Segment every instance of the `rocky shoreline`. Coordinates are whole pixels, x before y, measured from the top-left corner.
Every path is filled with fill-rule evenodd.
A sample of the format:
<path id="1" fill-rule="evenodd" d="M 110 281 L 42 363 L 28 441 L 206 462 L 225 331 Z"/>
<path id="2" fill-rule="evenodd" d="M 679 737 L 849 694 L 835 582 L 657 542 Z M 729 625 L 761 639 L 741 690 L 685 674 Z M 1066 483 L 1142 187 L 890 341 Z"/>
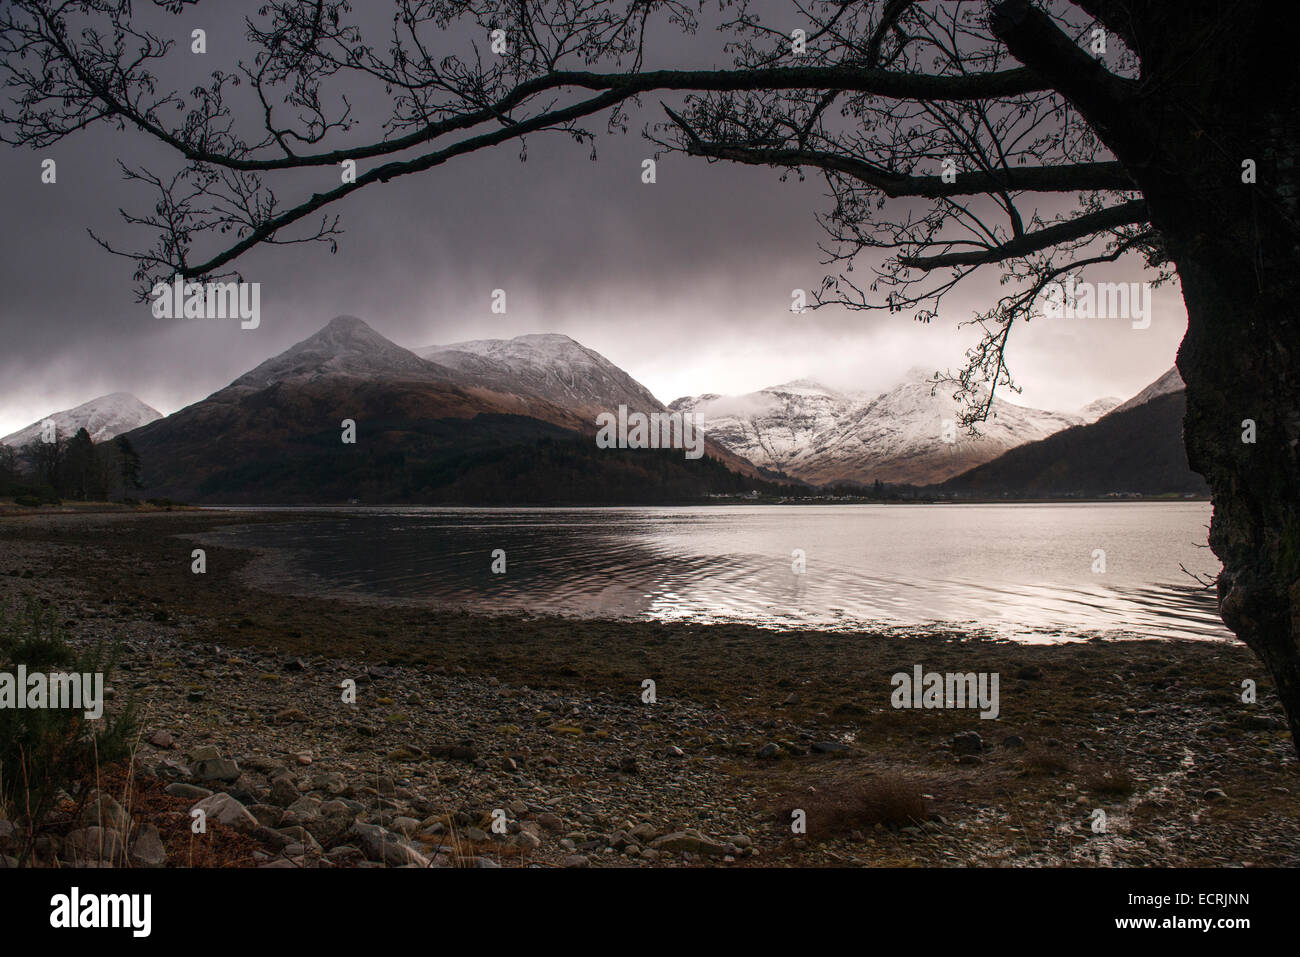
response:
<path id="1" fill-rule="evenodd" d="M 40 863 L 252 867 L 421 866 L 1244 866 L 1300 864 L 1300 773 L 1275 699 L 1255 659 L 1241 646 L 1209 642 L 1098 641 L 1035 647 L 954 636 L 828 635 L 755 629 L 472 615 L 278 595 L 240 581 L 248 554 L 210 549 L 203 581 L 188 573 L 188 538 L 216 525 L 269 517 L 182 513 L 0 517 L 0 603 L 39 600 L 55 607 L 76 642 L 116 641 L 122 651 L 109 707 L 134 696 L 144 729 L 131 767 L 105 769 L 99 795 L 83 808 L 65 807 L 37 842 Z M 914 667 L 1000 673 L 1002 709 L 996 721 L 969 710 L 904 711 L 890 706 L 890 675 Z M 14 825 L 0 822 L 0 853 L 13 862 Z M 1237 690 L 1245 677 L 1259 682 L 1259 702 L 1244 705 Z M 205 833 L 193 834 L 194 809 L 204 811 Z M 791 829 L 794 811 L 804 814 L 807 834 Z M 645 679 L 656 682 L 655 701 L 645 701 Z"/>

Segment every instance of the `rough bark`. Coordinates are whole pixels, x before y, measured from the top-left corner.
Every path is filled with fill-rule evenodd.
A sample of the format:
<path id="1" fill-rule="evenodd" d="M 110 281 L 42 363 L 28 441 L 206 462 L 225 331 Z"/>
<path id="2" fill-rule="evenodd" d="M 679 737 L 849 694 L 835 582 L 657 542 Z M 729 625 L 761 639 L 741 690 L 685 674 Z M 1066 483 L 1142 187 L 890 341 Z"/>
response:
<path id="1" fill-rule="evenodd" d="M 1155 151 L 1135 173 L 1178 271 L 1188 314 L 1188 329 L 1178 355 L 1178 367 L 1188 387 L 1184 437 L 1190 464 L 1210 485 L 1214 508 L 1209 543 L 1225 567 L 1218 581 L 1219 610 L 1225 622 L 1261 659 L 1274 681 L 1296 743 L 1300 749 L 1300 311 L 1300 214 L 1294 164 L 1300 145 L 1300 90 L 1293 58 L 1294 27 L 1266 14 L 1263 3 L 1238 4 L 1229 16 L 1214 6 L 1198 12 L 1207 24 L 1218 24 L 1217 33 L 1188 38 L 1177 47 L 1144 42 L 1144 75 L 1152 78 L 1140 110 L 1145 124 L 1160 131 Z M 1256 161 L 1256 183 L 1243 183 L 1243 160 Z M 1248 419 L 1255 423 L 1255 442 L 1243 441 Z"/>
<path id="2" fill-rule="evenodd" d="M 1150 215 L 1179 274 L 1189 325 L 1176 362 L 1188 389 L 1184 439 L 1190 466 L 1208 480 L 1214 508 L 1209 543 L 1224 567 L 1217 583 L 1220 613 L 1228 627 L 1257 654 L 1272 678 L 1300 750 L 1300 309 L 1300 194 L 1295 179 L 1300 140 L 1300 72 L 1295 67 L 1297 24 L 1259 0 L 1226 6 L 1212 0 L 1190 0 L 1179 6 L 1175 30 L 1166 5 L 1139 0 L 1086 0 L 1084 6 L 1141 53 L 1142 77 L 1133 83 L 1089 83 L 1083 69 L 1066 70 L 1048 21 L 1024 0 L 995 4 L 994 28 L 1022 62 L 1044 74 L 1085 116 L 1139 185 Z M 1245 160 L 1256 162 L 1255 183 L 1242 182 Z M 1243 441 L 1248 419 L 1255 423 L 1255 442 Z"/>

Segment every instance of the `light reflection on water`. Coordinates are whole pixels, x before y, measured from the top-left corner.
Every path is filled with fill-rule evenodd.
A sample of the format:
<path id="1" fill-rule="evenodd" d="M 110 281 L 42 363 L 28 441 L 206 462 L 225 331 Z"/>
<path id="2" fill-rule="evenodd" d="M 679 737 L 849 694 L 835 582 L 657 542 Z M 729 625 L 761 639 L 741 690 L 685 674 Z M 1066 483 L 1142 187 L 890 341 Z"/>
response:
<path id="1" fill-rule="evenodd" d="M 1145 637 L 1228 638 L 1212 597 L 1179 568 L 1212 577 L 1220 566 L 1204 544 L 1211 505 L 1203 502 L 1145 503 L 1062 504 L 771 506 L 587 509 L 364 508 L 319 510 L 312 522 L 231 526 L 207 533 L 206 542 L 265 550 L 257 580 L 271 587 L 428 604 L 455 604 L 491 610 L 846 630 L 886 626 L 954 626 L 1030 641 L 1097 633 Z M 507 574 L 491 574 L 491 552 L 506 550 Z M 806 573 L 792 572 L 793 550 L 806 553 Z M 1105 574 L 1093 572 L 1096 549 L 1105 550 Z"/>

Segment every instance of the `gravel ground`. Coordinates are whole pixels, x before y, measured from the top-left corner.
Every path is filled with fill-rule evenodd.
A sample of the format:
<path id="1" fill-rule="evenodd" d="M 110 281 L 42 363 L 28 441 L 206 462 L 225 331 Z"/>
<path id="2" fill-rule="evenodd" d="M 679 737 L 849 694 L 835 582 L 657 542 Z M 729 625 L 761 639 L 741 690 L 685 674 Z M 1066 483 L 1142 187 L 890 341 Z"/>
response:
<path id="1" fill-rule="evenodd" d="M 57 814 L 38 841 L 38 859 L 151 866 L 771 866 L 1256 866 L 1300 863 L 1300 778 L 1289 733 L 1263 670 L 1243 646 L 1210 642 L 1094 641 L 1032 647 L 964 635 L 827 634 L 749 628 L 482 615 L 278 594 L 259 586 L 250 554 L 209 548 L 207 575 L 189 573 L 191 538 L 216 525 L 286 517 L 179 512 L 46 514 L 0 517 L 0 604 L 36 600 L 54 606 L 77 642 L 117 641 L 122 655 L 110 708 L 134 696 L 145 721 L 132 768 L 105 769 L 102 799 Z M 996 721 L 962 709 L 894 709 L 890 676 L 917 664 L 927 671 L 999 673 L 1001 712 Z M 0 853 L 12 864 L 21 829 L 0 821 Z M 1259 683 L 1258 703 L 1239 700 L 1246 677 Z M 208 831 L 192 834 L 191 810 L 203 808 Z M 645 679 L 655 681 L 656 701 L 643 701 Z"/>

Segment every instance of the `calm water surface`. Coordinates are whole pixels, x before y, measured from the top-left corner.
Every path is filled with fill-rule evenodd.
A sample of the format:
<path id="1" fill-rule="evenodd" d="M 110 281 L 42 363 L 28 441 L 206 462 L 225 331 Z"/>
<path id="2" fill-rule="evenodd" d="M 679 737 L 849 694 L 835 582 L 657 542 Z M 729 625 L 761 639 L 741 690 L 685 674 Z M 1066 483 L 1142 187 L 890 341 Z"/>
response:
<path id="1" fill-rule="evenodd" d="M 770 506 L 591 509 L 372 508 L 313 510 L 312 522 L 234 526 L 212 531 L 206 541 L 259 550 L 258 581 L 272 588 L 436 605 L 455 604 L 481 609 L 694 622 L 732 622 L 838 630 L 880 627 L 966 628 L 1029 642 L 1102 633 L 1118 637 L 1229 638 L 1216 614 L 1214 599 L 1179 568 L 1212 576 L 1220 565 L 1204 544 L 1212 508 L 1205 502 L 1148 503 L 1062 504 Z M 491 573 L 493 549 L 506 550 L 507 574 Z M 798 548 L 806 555 L 806 572 L 796 575 L 791 554 Z M 1105 552 L 1105 573 L 1093 571 L 1098 549 Z"/>

